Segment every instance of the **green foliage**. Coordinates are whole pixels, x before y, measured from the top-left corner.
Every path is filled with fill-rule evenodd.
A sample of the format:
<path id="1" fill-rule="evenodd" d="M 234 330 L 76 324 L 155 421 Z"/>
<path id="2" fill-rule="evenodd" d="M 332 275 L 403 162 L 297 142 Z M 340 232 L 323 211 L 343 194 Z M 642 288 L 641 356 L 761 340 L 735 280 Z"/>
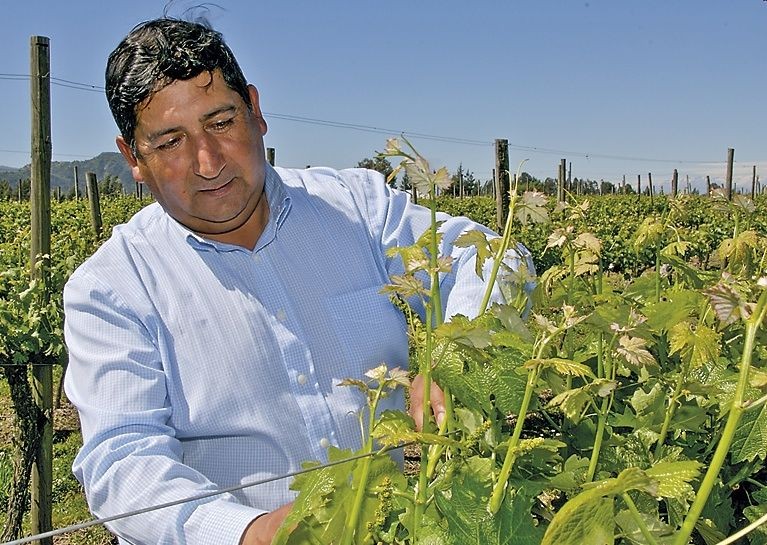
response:
<path id="1" fill-rule="evenodd" d="M 32 403 L 29 385 L 24 389 L 27 372 L 26 365 L 32 363 L 59 364 L 64 353 L 62 304 L 62 293 L 64 284 L 76 267 L 90 255 L 104 239 L 95 239 L 89 222 L 90 212 L 85 201 L 51 202 L 51 253 L 38 260 L 40 276 L 32 281 L 29 268 L 30 250 L 30 210 L 28 202 L 0 201 L 0 376 L 9 383 L 12 377 L 16 387 L 13 407 L 15 411 L 14 440 L 2 453 L 0 464 L 0 500 L 5 508 L 2 513 L 20 517 L 25 506 L 7 495 L 7 475 L 3 472 L 9 459 L 23 468 L 23 458 L 28 452 L 29 433 L 20 431 L 30 429 L 27 424 L 38 420 L 22 408 Z M 54 445 L 54 523 L 60 526 L 89 519 L 81 488 L 71 473 L 71 463 L 78 445 L 78 439 Z M 108 236 L 113 225 L 125 221 L 144 204 L 129 197 L 101 199 L 104 224 L 103 236 Z M 93 529 L 73 537 L 72 543 L 107 543 L 112 540 L 104 529 Z M 20 471 L 13 476 L 22 484 L 27 477 Z M 12 532 L 18 531 L 19 527 L 13 523 Z"/>
<path id="2" fill-rule="evenodd" d="M 438 434 L 415 432 L 410 416 L 389 412 L 371 426 L 375 440 L 389 447 L 416 441 L 422 448 L 419 476 L 396 481 L 390 473 L 383 488 L 401 501 L 386 504 L 386 516 L 376 518 L 377 535 L 356 533 L 354 543 L 611 544 L 681 545 L 717 542 L 764 514 L 767 447 L 767 335 L 762 326 L 767 309 L 767 241 L 764 221 L 756 212 L 764 203 L 722 202 L 688 197 L 637 201 L 636 197 L 605 197 L 556 209 L 534 194 L 514 198 L 512 241 L 539 248 L 536 264 L 543 264 L 528 320 L 522 321 L 517 305 L 493 305 L 473 321 L 459 315 L 443 324 L 411 320 L 414 367 L 429 374 L 449 395 L 450 409 Z M 397 249 L 408 270 L 435 271 L 440 261 L 429 262 L 433 251 L 426 234 L 415 247 Z M 407 273 L 386 289 L 388 295 L 420 296 L 428 307 L 430 294 Z M 463 234 L 457 245 L 475 248 L 480 260 L 495 259 L 497 243 L 475 233 Z M 440 198 L 427 203 L 455 214 L 473 200 Z M 313 530 L 314 541 L 302 533 L 303 542 L 332 543 L 338 536 L 321 525 Z M 336 489 L 322 501 L 335 502 L 349 492 Z M 754 543 L 765 543 L 763 535 L 754 530 L 748 537 Z M 371 521 L 379 503 L 359 516 Z M 486 224 L 495 213 L 488 206 Z"/>

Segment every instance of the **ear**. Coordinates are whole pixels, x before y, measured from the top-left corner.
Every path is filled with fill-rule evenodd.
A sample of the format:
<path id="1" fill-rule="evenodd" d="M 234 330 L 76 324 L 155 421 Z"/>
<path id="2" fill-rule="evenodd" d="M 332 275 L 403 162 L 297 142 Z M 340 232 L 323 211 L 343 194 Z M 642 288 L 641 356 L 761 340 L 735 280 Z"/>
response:
<path id="1" fill-rule="evenodd" d="M 122 136 L 116 136 L 116 143 L 119 150 L 131 168 L 131 173 L 135 181 L 141 183 L 144 181 L 138 164 L 138 160 L 130 146 Z"/>
<path id="2" fill-rule="evenodd" d="M 248 83 L 248 90 L 251 103 L 252 110 L 261 131 L 262 136 L 267 133 L 268 127 L 260 108 L 258 91 L 254 85 Z"/>

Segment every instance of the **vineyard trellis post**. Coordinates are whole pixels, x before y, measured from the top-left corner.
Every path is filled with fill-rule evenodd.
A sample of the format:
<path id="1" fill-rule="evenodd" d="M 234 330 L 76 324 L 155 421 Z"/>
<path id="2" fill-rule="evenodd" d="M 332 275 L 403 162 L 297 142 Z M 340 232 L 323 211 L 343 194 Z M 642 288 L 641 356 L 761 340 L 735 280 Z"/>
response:
<path id="1" fill-rule="evenodd" d="M 508 139 L 495 139 L 495 165 L 496 213 L 497 229 L 502 232 L 506 222 L 506 217 L 510 200 L 509 192 L 510 188 Z"/>
<path id="2" fill-rule="evenodd" d="M 101 237 L 102 221 L 100 206 L 99 192 L 96 173 L 91 172 L 86 172 L 86 179 L 87 193 L 91 215 L 91 224 L 96 238 Z"/>
<path id="3" fill-rule="evenodd" d="M 74 200 L 79 200 L 79 182 L 78 167 L 76 164 L 73 168 L 74 182 Z"/>
<path id="4" fill-rule="evenodd" d="M 267 151 L 267 159 L 268 163 L 272 166 L 275 166 L 275 148 L 272 147 L 268 147 L 266 151 Z"/>
<path id="5" fill-rule="evenodd" d="M 32 278 L 44 283 L 44 297 L 48 297 L 46 266 L 39 259 L 50 260 L 51 213 L 50 209 L 51 143 L 50 100 L 50 38 L 42 36 L 32 36 L 30 40 L 31 54 L 31 148 L 32 152 L 30 189 L 31 231 L 30 269 Z M 53 433 L 52 410 L 52 366 L 47 363 L 32 362 L 32 381 L 34 400 L 43 419 L 40 439 L 32 468 L 32 480 L 31 527 L 34 535 L 52 530 L 52 439 Z M 41 539 L 38 545 L 52 545 L 52 539 Z"/>
<path id="6" fill-rule="evenodd" d="M 678 193 L 678 171 L 676 168 L 673 170 L 673 174 L 671 182 L 671 194 L 672 198 L 676 198 Z"/>
<path id="7" fill-rule="evenodd" d="M 734 152 L 734 148 L 728 148 L 727 165 L 726 177 L 725 186 L 725 195 L 728 201 L 732 199 L 733 183 L 733 172 Z"/>
<path id="8" fill-rule="evenodd" d="M 752 200 L 755 199 L 756 193 L 756 189 L 757 175 L 756 173 L 757 169 L 756 165 L 753 165 L 752 181 L 751 198 Z"/>
<path id="9" fill-rule="evenodd" d="M 558 185 L 557 202 L 560 203 L 565 201 L 565 190 L 564 183 L 565 185 L 566 163 L 566 159 L 561 159 L 559 166 L 558 175 Z"/>
<path id="10" fill-rule="evenodd" d="M 652 207 L 653 202 L 654 192 L 652 178 L 652 174 L 648 172 L 648 188 L 650 199 L 651 205 Z"/>

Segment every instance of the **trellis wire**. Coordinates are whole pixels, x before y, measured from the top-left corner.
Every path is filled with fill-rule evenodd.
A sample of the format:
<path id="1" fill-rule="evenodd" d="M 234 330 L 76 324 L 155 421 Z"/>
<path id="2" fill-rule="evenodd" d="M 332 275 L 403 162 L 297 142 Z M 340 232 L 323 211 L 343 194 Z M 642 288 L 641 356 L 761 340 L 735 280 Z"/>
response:
<path id="1" fill-rule="evenodd" d="M 386 447 L 374 452 L 357 455 L 333 462 L 304 469 L 278 476 L 234 486 L 194 496 L 160 504 L 103 518 L 98 518 L 85 522 L 3 543 L 1 545 L 21 545 L 46 538 L 58 536 L 121 519 L 187 503 L 264 484 L 326 468 L 368 457 L 383 454 L 390 451 L 403 448 L 415 443 L 411 442 L 392 447 Z"/>

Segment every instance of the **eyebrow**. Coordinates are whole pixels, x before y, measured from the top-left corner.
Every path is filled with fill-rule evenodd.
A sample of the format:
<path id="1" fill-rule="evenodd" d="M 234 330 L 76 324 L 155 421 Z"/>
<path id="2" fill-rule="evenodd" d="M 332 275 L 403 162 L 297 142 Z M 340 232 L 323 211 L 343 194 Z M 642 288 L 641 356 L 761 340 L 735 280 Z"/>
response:
<path id="1" fill-rule="evenodd" d="M 203 123 L 224 113 L 236 113 L 238 108 L 234 105 L 226 105 L 205 114 L 199 118 L 199 122 Z M 148 142 L 154 142 L 164 136 L 170 134 L 181 131 L 183 127 L 178 126 L 166 128 L 148 134 L 146 138 Z"/>

